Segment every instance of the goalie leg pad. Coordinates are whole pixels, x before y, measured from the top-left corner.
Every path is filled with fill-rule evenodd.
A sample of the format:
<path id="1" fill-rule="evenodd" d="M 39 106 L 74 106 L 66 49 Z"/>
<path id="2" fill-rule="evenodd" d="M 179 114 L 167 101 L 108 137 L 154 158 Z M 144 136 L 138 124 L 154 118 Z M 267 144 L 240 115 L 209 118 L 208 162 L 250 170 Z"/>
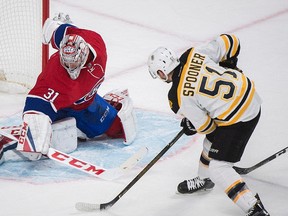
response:
<path id="1" fill-rule="evenodd" d="M 133 142 L 136 137 L 137 128 L 136 127 L 136 118 L 133 107 L 133 103 L 130 97 L 127 89 L 126 89 L 122 91 L 120 90 L 113 90 L 104 95 L 103 98 L 112 105 L 118 110 L 117 116 L 118 116 L 122 125 L 124 136 L 124 142 L 122 142 L 126 145 L 130 145 Z"/>
<path id="2" fill-rule="evenodd" d="M 24 141 L 26 145 L 29 143 L 22 135 L 21 137 L 22 127 L 25 125 L 20 125 L 18 126 L 13 126 L 1 127 L 0 137 L 0 154 L 3 154 L 2 159 L 0 155 L 0 164 L 7 160 L 7 161 L 11 161 L 26 160 L 37 160 L 41 157 L 41 153 L 31 152 L 27 152 L 23 151 L 24 147 Z M 18 143 L 20 136 L 23 143 L 21 146 L 21 151 L 17 151 L 16 148 L 20 148 L 20 144 L 18 147 Z M 8 151 L 11 150 L 13 151 Z"/>
<path id="3" fill-rule="evenodd" d="M 31 113 L 27 114 L 24 114 L 23 119 L 23 124 L 21 129 L 21 133 L 19 137 L 18 145 L 17 146 L 17 150 L 20 151 L 29 152 L 36 156 L 35 159 L 37 160 L 41 158 L 41 154 L 47 154 L 49 148 L 51 144 L 52 130 L 50 118 L 46 115 L 42 114 Z"/>
<path id="4" fill-rule="evenodd" d="M 76 122 L 75 118 L 70 117 L 54 122 L 52 125 L 52 140 L 51 147 L 52 147 L 62 152 L 66 153 L 70 153 L 76 150 L 77 146 L 77 131 Z"/>

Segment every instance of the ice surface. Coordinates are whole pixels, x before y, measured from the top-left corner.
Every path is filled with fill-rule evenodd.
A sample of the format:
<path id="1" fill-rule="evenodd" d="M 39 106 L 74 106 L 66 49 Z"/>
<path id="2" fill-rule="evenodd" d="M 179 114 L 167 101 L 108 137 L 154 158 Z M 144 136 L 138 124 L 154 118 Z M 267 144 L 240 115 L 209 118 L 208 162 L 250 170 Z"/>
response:
<path id="1" fill-rule="evenodd" d="M 241 41 L 241 50 L 238 66 L 255 81 L 258 90 L 263 100 L 262 115 L 259 123 L 238 166 L 246 167 L 254 164 L 287 146 L 287 127 L 288 111 L 287 87 L 288 75 L 287 71 L 288 29 L 288 0 L 244 0 L 240 1 L 222 0 L 215 1 L 211 0 L 202 1 L 190 0 L 104 0 L 83 0 L 79 1 L 63 0 L 51 1 L 51 14 L 61 11 L 68 13 L 76 25 L 98 31 L 103 37 L 107 44 L 109 58 L 106 73 L 106 79 L 98 91 L 102 95 L 114 88 L 127 87 L 134 102 L 141 131 L 135 144 L 127 147 L 113 143 L 79 145 L 79 149 L 74 154 L 88 161 L 113 167 L 121 163 L 142 145 L 147 145 L 151 150 L 145 159 L 134 169 L 126 175 L 115 181 L 105 181 L 69 170 L 48 160 L 40 161 L 39 164 L 26 162 L 22 163 L 16 162 L 2 165 L 0 173 L 1 194 L 0 199 L 0 216 L 66 216 L 71 215 L 136 216 L 215 215 L 219 216 L 244 215 L 226 196 L 217 186 L 211 193 L 183 196 L 175 194 L 177 184 L 185 179 L 194 177 L 197 173 L 198 161 L 201 150 L 201 136 L 197 136 L 194 141 L 184 137 L 175 144 L 163 159 L 156 164 L 108 211 L 97 213 L 83 213 L 76 210 L 73 205 L 79 201 L 94 203 L 103 203 L 112 200 L 177 133 L 179 120 L 170 111 L 167 100 L 167 92 L 170 86 L 157 80 L 152 80 L 147 70 L 146 63 L 149 54 L 159 46 L 167 46 L 173 49 L 179 54 L 189 47 L 205 42 L 222 33 L 236 33 Z M 287 155 L 285 154 L 273 161 L 243 177 L 252 191 L 259 193 L 265 206 L 273 216 L 287 216 L 288 189 L 287 185 L 288 177 Z M 24 96 L 0 94 L 2 105 L 0 109 L 1 124 L 8 117 L 16 115 L 23 109 Z"/>

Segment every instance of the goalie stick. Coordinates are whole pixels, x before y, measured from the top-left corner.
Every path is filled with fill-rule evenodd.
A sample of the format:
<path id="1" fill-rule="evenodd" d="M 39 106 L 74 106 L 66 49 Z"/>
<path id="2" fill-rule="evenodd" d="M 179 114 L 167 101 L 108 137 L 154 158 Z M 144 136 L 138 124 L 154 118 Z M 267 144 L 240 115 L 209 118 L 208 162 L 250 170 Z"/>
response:
<path id="1" fill-rule="evenodd" d="M 100 204 L 94 204 L 82 202 L 77 202 L 75 205 L 76 209 L 80 211 L 90 211 L 105 210 L 111 207 L 128 191 L 144 174 L 161 158 L 176 142 L 184 133 L 183 128 L 173 139 L 169 144 L 164 147 L 160 153 L 149 163 L 148 164 L 123 190 L 113 199 L 109 202 Z"/>
<path id="2" fill-rule="evenodd" d="M 247 174 L 258 168 L 271 161 L 283 154 L 287 152 L 288 148 L 288 147 L 285 147 L 285 148 L 281 150 L 267 158 L 258 163 L 253 166 L 246 168 L 236 167 L 238 166 L 233 166 L 234 169 L 238 174 L 243 175 Z"/>
<path id="3" fill-rule="evenodd" d="M 123 164 L 116 168 L 106 169 L 97 165 L 94 165 L 88 162 L 86 162 L 70 155 L 50 147 L 46 156 L 51 159 L 57 162 L 70 167 L 81 171 L 104 180 L 113 180 L 125 174 L 129 170 L 133 168 L 146 154 L 148 150 L 146 147 L 143 147 L 134 154 L 127 160 Z M 0 135 L 1 135 L 17 142 L 18 140 L 13 134 L 17 133 L 17 127 L 12 126 L 10 127 L 16 129 L 10 134 L 2 129 L 9 129 L 9 127 L 4 127 L 0 128 Z"/>
<path id="4" fill-rule="evenodd" d="M 110 169 L 106 169 L 97 165 L 94 165 L 74 157 L 68 154 L 66 154 L 55 149 L 50 147 L 48 152 L 47 157 L 53 160 L 61 163 L 70 167 L 81 171 L 104 180 L 113 180 L 118 178 L 123 175 L 129 170 L 133 168 L 146 154 L 148 150 L 146 147 L 143 147 L 134 154 L 122 164 L 119 167 Z"/>

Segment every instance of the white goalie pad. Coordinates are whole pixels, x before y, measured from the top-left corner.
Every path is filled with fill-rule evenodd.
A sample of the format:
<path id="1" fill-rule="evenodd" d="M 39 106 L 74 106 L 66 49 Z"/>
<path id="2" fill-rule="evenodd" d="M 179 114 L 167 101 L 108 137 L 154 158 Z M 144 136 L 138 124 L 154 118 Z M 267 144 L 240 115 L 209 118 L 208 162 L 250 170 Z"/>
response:
<path id="1" fill-rule="evenodd" d="M 113 90 L 105 94 L 103 97 L 106 101 L 110 101 L 110 102 L 118 104 L 119 103 L 122 105 L 120 109 L 117 114 L 121 121 L 123 128 L 125 136 L 125 139 L 123 143 L 126 145 L 130 145 L 133 142 L 136 137 L 137 130 L 136 123 L 136 118 L 133 107 L 133 103 L 130 97 L 127 89 L 123 90 Z"/>
<path id="2" fill-rule="evenodd" d="M 133 108 L 133 106 L 131 98 L 127 97 L 128 98 L 124 100 L 122 104 L 122 107 L 118 113 L 119 114 L 117 114 L 121 121 L 125 135 L 125 139 L 124 144 L 129 145 L 133 142 L 136 137 L 136 131 L 137 133 L 136 124 L 136 117 Z"/>
<path id="3" fill-rule="evenodd" d="M 43 114 L 27 113 L 23 115 L 23 122 L 19 139 L 17 147 L 17 150 L 27 152 L 32 152 L 36 153 L 47 154 L 51 143 L 52 130 L 51 125 L 50 119 L 47 115 Z"/>
<path id="4" fill-rule="evenodd" d="M 69 117 L 71 118 L 66 118 L 58 121 L 52 124 L 52 142 L 51 147 L 52 147 L 62 152 L 66 153 L 70 153 L 76 150 L 77 148 L 77 131 L 76 122 L 75 118 Z"/>
<path id="5" fill-rule="evenodd" d="M 22 152 L 24 156 L 28 157 L 31 160 L 39 160 L 42 155 L 38 153 L 47 154 L 50 146 L 65 153 L 69 153 L 73 151 L 77 148 L 77 139 L 76 120 L 73 118 L 67 118 L 56 122 L 51 125 L 48 119 L 49 117 L 45 115 L 29 114 L 25 114 L 23 120 L 27 123 L 32 135 L 22 139 L 21 140 L 22 132 L 17 146 L 17 150 Z M 35 145 L 36 150 L 29 149 L 29 145 L 32 141 Z M 20 142 L 25 139 L 29 140 L 27 141 Z M 23 125 L 22 130 L 23 132 Z"/>
<path id="6" fill-rule="evenodd" d="M 76 150 L 77 146 L 77 135 L 76 120 L 73 118 L 67 118 L 56 122 L 52 124 L 52 134 L 51 147 L 65 153 L 70 153 Z M 29 152 L 23 151 L 24 146 L 17 146 L 18 150 L 14 149 L 11 151 L 6 151 L 1 160 L 0 157 L 0 163 L 4 158 L 5 155 L 5 161 L 14 161 L 39 160 L 43 154 L 35 152 Z M 0 132 L 0 142 L 3 146 L 4 143 L 6 145 L 4 146 L 13 145 L 15 139 L 17 141 L 21 134 L 22 128 L 22 124 L 17 126 L 13 126 L 1 127 L 1 132 L 7 134 L 12 135 L 10 136 L 15 138 L 9 138 L 3 138 Z M 1 148 L 0 151 L 1 154 Z"/>

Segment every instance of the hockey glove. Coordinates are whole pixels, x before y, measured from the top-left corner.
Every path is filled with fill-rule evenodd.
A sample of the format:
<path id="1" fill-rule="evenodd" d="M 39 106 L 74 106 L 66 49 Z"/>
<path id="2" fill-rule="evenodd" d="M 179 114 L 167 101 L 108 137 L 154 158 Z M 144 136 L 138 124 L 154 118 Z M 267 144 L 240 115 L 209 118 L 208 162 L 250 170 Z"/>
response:
<path id="1" fill-rule="evenodd" d="M 53 19 L 52 18 L 48 18 L 45 22 L 43 26 L 42 32 L 43 36 L 42 40 L 43 44 L 49 44 L 53 35 L 54 32 L 60 25 L 65 24 L 71 24 L 72 22 L 68 14 L 60 13 L 55 14 L 55 15 Z"/>
<path id="2" fill-rule="evenodd" d="M 238 59 L 237 57 L 234 57 L 227 59 L 223 61 L 219 62 L 219 65 L 223 67 L 228 68 L 235 69 L 236 65 L 237 66 Z"/>
<path id="3" fill-rule="evenodd" d="M 63 23 L 72 23 L 72 22 L 69 15 L 67 14 L 65 14 L 61 12 L 57 13 L 56 13 L 53 19 L 55 21 L 59 21 Z"/>
<path id="4" fill-rule="evenodd" d="M 230 58 L 220 62 L 219 63 L 220 66 L 223 67 L 237 70 L 242 73 L 242 70 L 237 67 L 238 58 L 234 56 L 235 57 Z"/>
<path id="5" fill-rule="evenodd" d="M 195 128 L 191 122 L 186 118 L 183 118 L 181 122 L 180 126 L 183 127 L 184 131 L 185 134 L 189 136 L 196 134 L 197 132 Z"/>

